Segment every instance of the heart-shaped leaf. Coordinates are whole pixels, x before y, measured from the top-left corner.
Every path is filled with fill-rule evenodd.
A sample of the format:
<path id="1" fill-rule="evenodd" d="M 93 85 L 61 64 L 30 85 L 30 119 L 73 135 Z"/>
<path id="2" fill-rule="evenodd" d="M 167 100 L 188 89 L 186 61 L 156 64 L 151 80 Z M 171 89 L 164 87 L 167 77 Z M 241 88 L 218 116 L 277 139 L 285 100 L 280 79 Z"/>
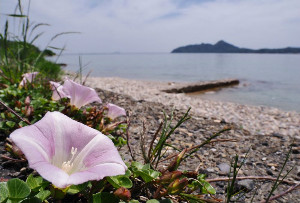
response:
<path id="1" fill-rule="evenodd" d="M 105 192 L 101 192 L 101 193 L 94 194 L 93 197 L 93 203 L 119 203 L 119 199 L 117 197 L 110 193 Z"/>
<path id="2" fill-rule="evenodd" d="M 7 183 L 8 192 L 9 196 L 9 199 L 13 199 L 14 200 L 19 199 L 23 199 L 27 197 L 30 193 L 31 190 L 30 189 L 28 185 L 23 181 L 15 178 L 16 179 L 10 179 Z"/>
<path id="3" fill-rule="evenodd" d="M 126 188 L 131 188 L 132 186 L 133 185 L 131 180 L 125 175 L 117 175 L 119 176 L 107 177 L 108 182 L 114 187 L 117 188 L 123 187 Z"/>
<path id="4" fill-rule="evenodd" d="M 0 182 L 0 203 L 5 202 L 5 201 L 8 197 L 8 192 L 7 183 L 5 182 Z"/>

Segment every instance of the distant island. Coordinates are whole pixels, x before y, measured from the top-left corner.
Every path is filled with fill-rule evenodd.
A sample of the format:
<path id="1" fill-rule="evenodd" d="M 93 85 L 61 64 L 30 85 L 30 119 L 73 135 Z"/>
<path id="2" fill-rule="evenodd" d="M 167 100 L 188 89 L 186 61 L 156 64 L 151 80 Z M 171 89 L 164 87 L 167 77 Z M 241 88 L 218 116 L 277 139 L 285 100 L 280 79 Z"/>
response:
<path id="1" fill-rule="evenodd" d="M 255 49 L 241 48 L 237 47 L 222 40 L 220 41 L 219 41 L 215 44 L 201 43 L 203 44 L 189 45 L 185 46 L 174 49 L 171 53 L 263 53 L 269 53 L 274 54 L 279 53 L 281 54 L 300 53 L 300 48 L 295 48 L 291 47 L 274 49 L 262 48 L 264 49 Z"/>

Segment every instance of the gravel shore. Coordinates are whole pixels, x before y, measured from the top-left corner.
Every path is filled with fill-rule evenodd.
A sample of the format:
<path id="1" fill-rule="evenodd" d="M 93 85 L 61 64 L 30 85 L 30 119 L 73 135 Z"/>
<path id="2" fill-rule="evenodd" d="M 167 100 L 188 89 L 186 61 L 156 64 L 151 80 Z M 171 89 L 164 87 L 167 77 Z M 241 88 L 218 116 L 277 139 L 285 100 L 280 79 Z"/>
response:
<path id="1" fill-rule="evenodd" d="M 85 85 L 95 88 L 104 103 L 113 103 L 126 109 L 130 119 L 129 142 L 136 159 L 142 161 L 140 145 L 141 141 L 140 137 L 143 131 L 143 122 L 145 126 L 145 145 L 147 149 L 163 117 L 163 111 L 169 116 L 174 109 L 174 122 L 178 121 L 185 113 L 188 107 L 192 107 L 191 118 L 179 127 L 170 138 L 170 143 L 178 149 L 182 150 L 202 143 L 215 133 L 228 127 L 232 130 L 223 132 L 219 138 L 224 140 L 200 148 L 195 155 L 184 161 L 180 169 L 192 171 L 199 166 L 200 172 L 207 174 L 207 179 L 226 178 L 229 172 L 230 164 L 237 153 L 242 160 L 248 154 L 243 166 L 239 172 L 239 176 L 255 176 L 276 178 L 285 160 L 286 155 L 292 143 L 293 148 L 283 174 L 293 167 L 286 179 L 288 182 L 282 183 L 274 193 L 279 194 L 284 192 L 300 181 L 300 168 L 299 164 L 300 156 L 299 113 L 293 112 L 285 112 L 274 108 L 249 106 L 230 103 L 209 101 L 187 96 L 183 94 L 167 94 L 159 90 L 169 88 L 175 83 L 131 80 L 119 78 L 89 78 Z M 274 182 L 269 180 L 247 180 L 237 181 L 236 185 L 237 191 L 247 191 L 238 202 L 249 202 L 254 195 L 254 202 L 259 202 L 265 199 Z M 16 165 L 4 160 L 0 160 L 0 177 L 7 178 L 19 177 L 25 179 L 23 164 Z M 300 196 L 300 190 L 298 189 L 280 198 L 275 202 L 299 202 Z M 211 183 L 217 190 L 217 197 L 223 199 L 226 192 L 227 182 L 219 181 Z M 126 145 L 120 151 L 121 156 L 127 161 L 132 160 Z M 0 137 L 0 154 L 8 154 L 5 150 L 5 136 Z M 176 152 L 172 148 L 168 148 L 166 156 Z M 168 165 L 169 161 L 162 162 L 162 166 Z"/>
<path id="2" fill-rule="evenodd" d="M 286 178 L 290 183 L 281 184 L 276 191 L 275 195 L 285 191 L 290 187 L 300 181 L 300 169 L 299 164 L 300 156 L 300 141 L 299 136 L 295 137 L 288 135 L 284 135 L 277 133 L 273 133 L 269 135 L 253 134 L 237 125 L 233 123 L 229 123 L 223 120 L 212 119 L 205 116 L 197 116 L 192 114 L 190 119 L 181 125 L 170 138 L 168 143 L 180 150 L 200 144 L 214 134 L 227 127 L 232 130 L 220 134 L 219 139 L 228 140 L 229 141 L 210 144 L 200 148 L 196 156 L 192 156 L 184 161 L 181 165 L 180 169 L 190 171 L 194 170 L 199 166 L 199 172 L 206 174 L 208 179 L 217 179 L 227 177 L 233 157 L 238 154 L 241 160 L 248 154 L 245 163 L 239 172 L 239 176 L 255 176 L 276 178 L 285 160 L 290 144 L 294 142 L 292 152 L 284 170 L 284 174 L 293 167 L 293 169 Z M 110 102 L 125 108 L 130 118 L 129 139 L 129 143 L 133 152 L 135 159 L 142 161 L 141 144 L 141 135 L 144 134 L 145 138 L 145 146 L 147 150 L 159 124 L 163 117 L 163 111 L 169 116 L 173 110 L 173 106 L 155 102 L 146 101 L 142 99 L 137 100 L 127 95 L 104 90 L 101 88 L 95 88 L 104 103 Z M 274 182 L 267 180 L 258 181 L 250 179 L 237 181 L 235 188 L 238 190 L 246 190 L 246 195 L 242 192 L 238 202 L 250 202 L 252 197 L 254 196 L 253 202 L 259 202 L 265 199 L 271 188 Z M 212 182 L 217 192 L 217 198 L 223 199 L 226 192 L 227 182 L 222 181 Z M 300 198 L 300 191 L 297 190 L 280 198 L 277 202 L 297 202 Z M 183 116 L 187 109 L 175 109 L 173 125 Z M 119 152 L 126 161 L 132 160 L 126 145 Z M 166 156 L 176 152 L 170 147 L 167 151 Z M 161 163 L 160 167 L 168 165 L 169 161 Z M 145 125 L 145 130 L 143 130 L 143 122 Z"/>
<path id="3" fill-rule="evenodd" d="M 194 116 L 202 116 L 217 120 L 224 120 L 227 122 L 234 123 L 247 130 L 253 133 L 263 135 L 268 135 L 273 133 L 277 133 L 294 137 L 299 136 L 300 128 L 300 114 L 296 112 L 286 112 L 275 108 L 260 106 L 255 106 L 243 105 L 227 102 L 218 102 L 187 96 L 184 94 L 169 94 L 160 91 L 169 88 L 175 85 L 175 83 L 168 82 L 148 81 L 144 81 L 120 78 L 112 77 L 114 78 L 106 77 L 101 78 L 89 77 L 86 84 L 92 87 L 114 92 L 116 93 L 128 95 L 137 100 L 142 100 L 161 103 L 165 105 L 172 106 L 177 109 L 187 109 L 188 107 L 192 107 L 191 111 Z"/>

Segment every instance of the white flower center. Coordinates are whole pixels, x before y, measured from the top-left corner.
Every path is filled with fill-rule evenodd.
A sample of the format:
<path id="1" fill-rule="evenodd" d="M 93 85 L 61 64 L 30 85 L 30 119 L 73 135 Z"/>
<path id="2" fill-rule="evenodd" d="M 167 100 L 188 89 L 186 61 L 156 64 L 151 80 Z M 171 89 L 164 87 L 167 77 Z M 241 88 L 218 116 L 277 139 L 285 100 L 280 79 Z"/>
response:
<path id="1" fill-rule="evenodd" d="M 72 155 L 70 160 L 63 162 L 61 167 L 62 169 L 63 170 L 67 173 L 69 174 L 71 170 L 72 169 L 74 164 L 73 163 L 75 155 L 77 152 L 77 148 L 72 147 L 71 150 L 71 155 Z"/>

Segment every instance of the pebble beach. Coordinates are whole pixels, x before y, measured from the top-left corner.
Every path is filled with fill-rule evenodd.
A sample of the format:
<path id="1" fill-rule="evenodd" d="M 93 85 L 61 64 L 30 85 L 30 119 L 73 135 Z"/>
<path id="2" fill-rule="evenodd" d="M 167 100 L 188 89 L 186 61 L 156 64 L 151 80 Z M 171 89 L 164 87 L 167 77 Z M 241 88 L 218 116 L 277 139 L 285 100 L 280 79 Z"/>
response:
<path id="1" fill-rule="evenodd" d="M 161 90 L 172 88 L 177 83 L 170 82 L 146 81 L 111 77 L 89 77 L 86 83 L 88 85 L 95 88 L 99 88 L 121 94 L 129 95 L 136 100 L 142 100 L 161 103 L 165 105 L 172 106 L 177 109 L 187 109 L 191 106 L 191 113 L 195 116 L 203 117 L 204 116 L 216 120 L 224 120 L 227 122 L 234 123 L 254 134 L 267 135 L 274 133 L 278 133 L 284 135 L 288 135 L 294 137 L 299 137 L 300 127 L 300 114 L 296 112 L 286 112 L 276 108 L 261 106 L 256 106 L 244 105 L 227 102 L 206 100 L 195 97 L 188 96 L 182 93 L 180 94 L 173 94 L 161 92 Z"/>
<path id="2" fill-rule="evenodd" d="M 295 112 L 286 112 L 275 108 L 251 106 L 224 102 L 218 102 L 199 99 L 199 97 L 190 97 L 184 94 L 169 94 L 160 91 L 178 85 L 171 82 L 144 81 L 118 78 L 91 78 L 86 81 L 86 85 L 95 88 L 104 103 L 109 102 L 125 108 L 131 121 L 129 132 L 130 138 L 128 142 L 136 160 L 143 161 L 141 150 L 142 136 L 145 136 L 144 146 L 148 147 L 160 123 L 164 117 L 163 112 L 169 115 L 174 111 L 174 124 L 184 115 L 187 109 L 191 107 L 190 119 L 180 126 L 170 138 L 170 144 L 180 150 L 201 144 L 211 136 L 223 129 L 228 127 L 232 130 L 220 134 L 219 138 L 227 141 L 210 144 L 200 148 L 195 155 L 185 160 L 182 164 L 180 169 L 190 171 L 199 168 L 199 172 L 206 174 L 208 179 L 227 178 L 234 155 L 239 155 L 241 160 L 245 158 L 245 163 L 239 172 L 239 177 L 247 176 L 276 178 L 280 171 L 292 143 L 293 147 L 288 161 L 284 171 L 292 169 L 286 178 L 288 182 L 281 184 L 275 193 L 277 194 L 285 192 L 290 187 L 300 181 L 300 169 L 299 162 L 300 158 L 299 113 Z M 259 181 L 254 179 L 238 180 L 236 187 L 248 192 L 239 201 L 249 203 L 254 195 L 254 202 L 259 202 L 265 199 L 274 182 L 266 180 Z M 297 202 L 300 197 L 300 190 L 295 190 L 275 202 Z M 217 192 L 217 197 L 222 199 L 226 193 L 227 181 L 212 183 Z M 120 152 L 126 161 L 131 161 L 132 158 L 126 145 Z M 177 152 L 173 149 L 166 147 L 166 157 Z M 166 167 L 170 161 L 162 162 L 162 166 Z"/>

